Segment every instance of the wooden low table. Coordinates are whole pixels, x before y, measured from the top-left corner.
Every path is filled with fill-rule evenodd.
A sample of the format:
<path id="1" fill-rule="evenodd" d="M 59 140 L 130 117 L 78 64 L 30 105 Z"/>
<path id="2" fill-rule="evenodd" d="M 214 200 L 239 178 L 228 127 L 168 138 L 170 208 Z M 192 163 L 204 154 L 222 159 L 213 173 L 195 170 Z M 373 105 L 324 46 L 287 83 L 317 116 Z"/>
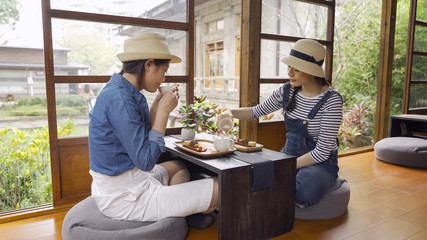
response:
<path id="1" fill-rule="evenodd" d="M 218 217 L 219 239 L 268 239 L 288 232 L 293 229 L 294 221 L 294 213 L 295 201 L 294 201 L 296 166 L 296 158 L 279 152 L 270 150 L 265 148 L 259 151 L 245 153 L 259 156 L 261 158 L 272 159 L 274 167 L 274 179 L 272 187 L 256 191 L 252 191 L 252 165 L 248 163 L 238 160 L 232 156 L 236 153 L 230 153 L 226 155 L 209 158 L 203 158 L 180 149 L 174 145 L 174 142 L 180 141 L 179 136 L 170 135 L 165 137 L 166 149 L 172 156 L 179 157 L 200 167 L 209 170 L 218 176 L 219 184 L 219 198 Z M 195 136 L 201 139 L 206 139 L 206 136 Z"/>

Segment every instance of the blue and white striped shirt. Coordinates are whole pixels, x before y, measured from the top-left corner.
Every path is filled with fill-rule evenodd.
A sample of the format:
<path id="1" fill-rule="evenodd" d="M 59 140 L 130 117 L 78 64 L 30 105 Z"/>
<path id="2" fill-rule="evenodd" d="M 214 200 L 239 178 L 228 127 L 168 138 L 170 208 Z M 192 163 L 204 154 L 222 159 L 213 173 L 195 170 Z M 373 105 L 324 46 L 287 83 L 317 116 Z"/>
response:
<path id="1" fill-rule="evenodd" d="M 331 152 L 338 150 L 338 146 L 336 140 L 342 119 L 343 115 L 342 109 L 343 107 L 343 102 L 341 96 L 337 94 L 333 94 L 320 108 L 312 120 L 310 120 L 308 124 L 308 132 L 316 143 L 316 147 L 310 153 L 315 162 L 319 163 L 327 160 Z M 307 117 L 309 113 L 319 100 L 325 95 L 327 91 L 333 91 L 333 87 L 329 87 L 328 90 L 317 96 L 313 97 L 307 97 L 298 92 L 296 95 L 296 108 L 291 112 L 287 113 L 288 117 L 294 119 L 299 119 L 308 120 Z M 284 85 L 283 85 L 272 93 L 263 103 L 251 108 L 252 119 L 260 117 L 276 111 L 282 108 Z M 294 90 L 292 86 L 288 97 L 291 97 Z"/>

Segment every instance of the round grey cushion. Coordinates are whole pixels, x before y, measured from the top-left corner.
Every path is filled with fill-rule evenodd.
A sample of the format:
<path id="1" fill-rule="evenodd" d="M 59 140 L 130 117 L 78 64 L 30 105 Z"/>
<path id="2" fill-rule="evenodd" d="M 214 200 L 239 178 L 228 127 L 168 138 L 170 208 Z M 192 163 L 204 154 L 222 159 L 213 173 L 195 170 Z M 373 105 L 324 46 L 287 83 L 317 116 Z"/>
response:
<path id="1" fill-rule="evenodd" d="M 99 211 L 95 202 L 91 196 L 72 207 L 66 215 L 63 222 L 62 229 L 62 236 L 63 240 L 87 240 L 100 239 L 107 240 L 118 239 L 122 240 L 145 239 L 185 239 L 188 230 L 188 226 L 185 218 L 181 217 L 171 218 L 167 218 L 154 222 L 126 221 L 116 220 L 106 217 Z"/>
<path id="2" fill-rule="evenodd" d="M 420 138 L 414 137 L 389 137 L 381 140 L 376 143 L 374 147 L 375 156 L 379 160 L 393 164 L 412 167 L 427 168 L 427 139 Z"/>
<path id="3" fill-rule="evenodd" d="M 295 219 L 308 219 L 312 220 L 327 219 L 337 217 L 343 214 L 347 211 L 347 207 L 350 199 L 350 189 L 348 184 L 346 180 L 342 178 L 338 177 L 335 183 L 332 187 L 330 191 L 325 195 L 319 203 L 312 205 L 306 206 L 302 208 L 295 206 Z"/>

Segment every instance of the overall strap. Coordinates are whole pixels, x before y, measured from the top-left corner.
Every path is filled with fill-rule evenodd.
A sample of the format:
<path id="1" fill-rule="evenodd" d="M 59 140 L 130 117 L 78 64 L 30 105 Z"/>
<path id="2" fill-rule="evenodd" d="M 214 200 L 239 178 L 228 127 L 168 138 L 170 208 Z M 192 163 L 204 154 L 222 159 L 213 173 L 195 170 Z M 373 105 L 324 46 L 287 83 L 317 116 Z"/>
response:
<path id="1" fill-rule="evenodd" d="M 313 108 L 308 115 L 308 119 L 313 119 L 317 112 L 320 108 L 327 100 L 330 97 L 334 94 L 340 94 L 336 91 L 329 91 L 325 93 L 325 94 L 318 102 Z"/>
<path id="2" fill-rule="evenodd" d="M 290 82 L 288 82 L 284 84 L 283 98 L 282 103 L 282 107 L 285 108 L 289 100 L 289 95 L 291 87 L 291 86 Z"/>

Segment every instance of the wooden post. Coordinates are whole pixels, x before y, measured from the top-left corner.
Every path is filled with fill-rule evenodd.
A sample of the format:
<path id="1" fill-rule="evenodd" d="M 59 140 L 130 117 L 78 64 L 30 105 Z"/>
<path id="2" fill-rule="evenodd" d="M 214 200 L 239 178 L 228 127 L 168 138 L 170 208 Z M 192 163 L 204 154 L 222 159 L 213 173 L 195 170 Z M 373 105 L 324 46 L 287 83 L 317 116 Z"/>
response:
<path id="1" fill-rule="evenodd" d="M 390 111 L 392 77 L 392 73 L 394 49 L 396 14 L 397 0 L 382 0 L 382 7 L 381 30 L 380 41 L 380 45 L 377 87 L 377 98 L 375 124 L 375 130 L 374 143 L 388 136 L 388 131 Z"/>
<path id="2" fill-rule="evenodd" d="M 241 53 L 240 84 L 240 107 L 247 107 L 254 106 L 259 103 L 259 95 L 260 63 L 260 49 L 261 15 L 262 1 L 256 0 L 247 0 L 242 1 L 241 20 Z M 240 138 L 248 138 L 256 140 L 257 134 L 257 128 L 258 120 L 254 120 L 250 121 L 240 121 Z"/>

